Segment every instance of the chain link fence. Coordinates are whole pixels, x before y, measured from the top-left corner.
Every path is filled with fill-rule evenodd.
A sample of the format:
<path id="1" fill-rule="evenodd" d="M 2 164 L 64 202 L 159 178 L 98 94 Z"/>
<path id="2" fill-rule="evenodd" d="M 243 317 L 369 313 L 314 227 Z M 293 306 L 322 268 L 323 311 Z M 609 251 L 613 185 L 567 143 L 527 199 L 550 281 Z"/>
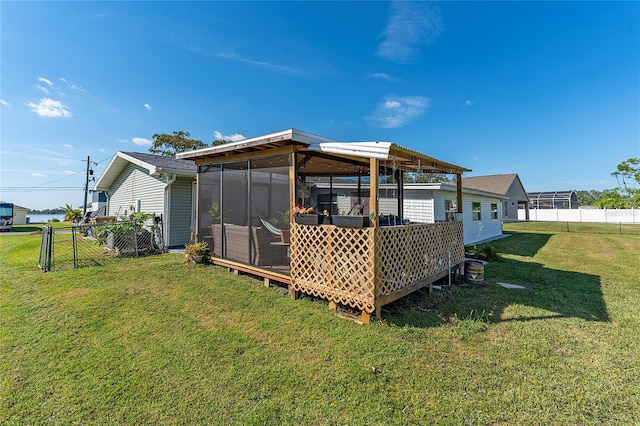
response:
<path id="1" fill-rule="evenodd" d="M 44 226 L 42 232 L 42 239 L 38 266 L 45 272 L 99 265 L 122 258 L 146 256 L 166 252 L 162 232 L 161 219 L 157 217 L 151 220 L 143 221 L 139 220 L 117 221 L 102 223 L 83 224 L 66 227 L 58 227 Z"/>

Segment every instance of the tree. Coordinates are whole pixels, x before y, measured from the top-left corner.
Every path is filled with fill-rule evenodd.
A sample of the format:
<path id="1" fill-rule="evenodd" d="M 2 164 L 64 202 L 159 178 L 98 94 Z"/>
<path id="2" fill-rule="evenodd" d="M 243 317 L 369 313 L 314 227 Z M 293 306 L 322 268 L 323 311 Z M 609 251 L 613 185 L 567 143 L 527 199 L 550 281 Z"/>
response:
<path id="1" fill-rule="evenodd" d="M 212 142 L 212 146 L 217 146 L 225 144 L 231 142 L 230 140 L 224 139 L 217 139 Z"/>
<path id="2" fill-rule="evenodd" d="M 640 185 L 640 158 L 630 158 L 617 165 L 617 170 L 611 174 L 611 175 L 617 179 L 619 185 L 618 190 L 621 194 L 623 199 L 629 204 L 629 207 L 640 207 L 640 188 L 637 187 Z M 622 186 L 620 186 L 620 181 L 622 181 Z"/>
<path id="3" fill-rule="evenodd" d="M 177 153 L 194 150 L 207 147 L 205 143 L 199 140 L 189 138 L 190 134 L 189 132 L 179 131 L 175 131 L 171 134 L 153 134 L 153 143 L 148 152 L 155 154 L 159 154 L 165 156 L 173 156 Z"/>
<path id="4" fill-rule="evenodd" d="M 603 197 L 603 191 L 592 190 L 586 191 L 588 190 L 578 190 L 576 192 L 579 206 L 589 206 L 594 205 L 595 201 Z"/>
<path id="5" fill-rule="evenodd" d="M 604 190 L 602 197 L 594 201 L 594 205 L 599 208 L 613 209 L 628 208 L 628 203 L 624 199 L 621 194 L 617 189 L 612 189 Z"/>
<path id="6" fill-rule="evenodd" d="M 83 216 L 82 210 L 78 209 L 73 209 L 72 205 L 66 204 L 65 203 L 65 207 L 60 208 L 65 210 L 65 216 L 64 221 L 67 221 L 74 222 L 82 220 Z"/>
<path id="7" fill-rule="evenodd" d="M 444 174 L 439 173 L 417 172 L 410 172 L 404 174 L 404 183 L 439 183 L 452 181 Z"/>
<path id="8" fill-rule="evenodd" d="M 618 181 L 618 187 L 610 190 L 605 190 L 600 198 L 593 203 L 600 208 L 636 208 L 640 207 L 640 188 L 637 187 L 640 185 L 640 158 L 630 158 L 617 165 L 617 170 L 610 174 Z"/>

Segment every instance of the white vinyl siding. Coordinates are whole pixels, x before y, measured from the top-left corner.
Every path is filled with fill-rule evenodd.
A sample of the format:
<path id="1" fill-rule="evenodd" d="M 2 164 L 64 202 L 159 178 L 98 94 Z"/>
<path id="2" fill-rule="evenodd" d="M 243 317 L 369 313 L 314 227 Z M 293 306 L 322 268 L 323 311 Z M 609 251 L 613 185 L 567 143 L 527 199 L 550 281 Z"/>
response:
<path id="1" fill-rule="evenodd" d="M 483 240 L 502 235 L 502 225 L 501 220 L 497 220 L 491 219 L 491 204 L 494 204 L 499 200 L 488 197 L 484 197 L 477 195 L 469 195 L 463 194 L 463 223 L 464 241 L 465 245 L 472 244 Z M 473 203 L 480 203 L 480 220 L 474 220 L 473 216 L 472 207 Z M 502 218 L 498 209 L 498 219 Z M 503 203 L 497 203 L 498 208 Z"/>

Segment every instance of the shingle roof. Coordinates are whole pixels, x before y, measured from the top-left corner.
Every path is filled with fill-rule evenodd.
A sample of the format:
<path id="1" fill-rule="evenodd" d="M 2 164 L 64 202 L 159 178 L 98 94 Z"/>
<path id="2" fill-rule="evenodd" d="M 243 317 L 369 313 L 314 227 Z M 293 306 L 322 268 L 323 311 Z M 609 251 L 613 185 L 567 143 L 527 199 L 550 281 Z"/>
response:
<path id="1" fill-rule="evenodd" d="M 194 162 L 190 160 L 177 159 L 173 157 L 163 156 L 153 154 L 136 152 L 122 152 L 131 157 L 135 158 L 148 164 L 159 168 L 175 170 L 196 171 L 196 166 Z"/>
<path id="2" fill-rule="evenodd" d="M 149 173 L 154 175 L 162 173 L 195 178 L 197 172 L 197 168 L 194 162 L 190 160 L 184 160 L 171 157 L 135 152 L 122 152 L 118 151 L 104 171 L 96 183 L 94 190 L 103 191 L 108 191 L 115 180 L 125 168 L 128 164 L 132 163 L 149 171 Z"/>
<path id="3" fill-rule="evenodd" d="M 518 176 L 515 172 L 510 174 L 503 174 L 482 176 L 462 178 L 462 186 L 468 188 L 484 191 L 505 195 L 511 186 L 515 179 L 518 179 Z"/>

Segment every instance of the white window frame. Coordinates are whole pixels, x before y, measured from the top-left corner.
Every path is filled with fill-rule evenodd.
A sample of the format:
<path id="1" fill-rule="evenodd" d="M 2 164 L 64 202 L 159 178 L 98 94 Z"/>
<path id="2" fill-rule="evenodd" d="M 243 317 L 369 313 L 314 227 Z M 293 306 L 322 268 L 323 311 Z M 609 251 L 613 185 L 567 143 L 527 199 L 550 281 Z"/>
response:
<path id="1" fill-rule="evenodd" d="M 472 220 L 475 221 L 481 221 L 481 203 L 479 202 L 472 202 Z"/>

